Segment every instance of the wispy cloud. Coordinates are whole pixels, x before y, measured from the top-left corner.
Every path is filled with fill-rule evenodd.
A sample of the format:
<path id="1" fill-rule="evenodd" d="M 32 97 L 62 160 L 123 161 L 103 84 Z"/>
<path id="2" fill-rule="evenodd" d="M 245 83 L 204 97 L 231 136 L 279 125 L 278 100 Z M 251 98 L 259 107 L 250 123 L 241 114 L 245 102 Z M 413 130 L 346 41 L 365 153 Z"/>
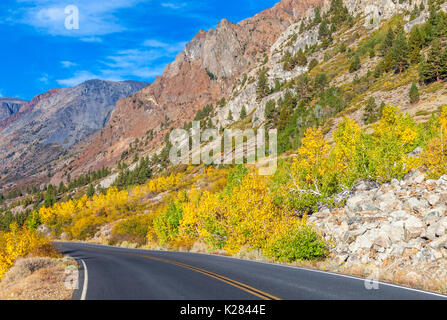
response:
<path id="1" fill-rule="evenodd" d="M 77 71 L 71 76 L 65 79 L 56 80 L 58 84 L 66 86 L 72 86 L 77 85 L 87 80 L 98 78 L 106 80 L 117 81 L 132 79 L 149 80 L 154 77 L 162 74 L 167 63 L 171 61 L 174 56 L 184 48 L 186 42 L 178 42 L 169 44 L 163 41 L 150 39 L 143 42 L 141 47 L 136 49 L 120 50 L 114 52 L 110 55 L 98 61 L 99 68 L 95 71 L 91 71 L 85 70 Z"/>
<path id="2" fill-rule="evenodd" d="M 76 66 L 77 64 L 73 62 L 69 61 L 61 61 L 61 65 L 65 68 L 70 68 Z"/>
<path id="3" fill-rule="evenodd" d="M 161 6 L 164 7 L 176 10 L 179 9 L 180 9 L 187 6 L 187 4 L 185 3 L 177 3 L 167 2 L 165 3 L 161 3 Z"/>
<path id="4" fill-rule="evenodd" d="M 75 86 L 79 84 L 88 80 L 95 79 L 114 80 L 122 80 L 120 79 L 105 79 L 95 74 L 91 73 L 87 71 L 78 71 L 71 77 L 66 79 L 58 80 L 57 81 L 58 84 L 65 86 Z"/>
<path id="5" fill-rule="evenodd" d="M 46 73 L 44 73 L 38 80 L 43 83 L 46 84 L 48 84 L 49 80 L 49 75 Z"/>
<path id="6" fill-rule="evenodd" d="M 29 25 L 43 32 L 53 35 L 59 35 L 79 37 L 86 39 L 90 36 L 106 35 L 112 33 L 124 31 L 127 27 L 123 23 L 116 15 L 117 11 L 127 8 L 131 8 L 142 2 L 148 2 L 152 0 L 125 0 L 103 1 L 79 0 L 75 1 L 71 0 L 16 0 L 23 6 L 15 11 L 16 19 L 13 20 Z M 68 15 L 65 11 L 66 6 L 74 4 L 79 10 L 79 29 L 71 30 L 67 30 L 65 26 L 65 21 Z"/>
<path id="7" fill-rule="evenodd" d="M 149 39 L 147 40 L 145 40 L 142 45 L 146 47 L 160 48 L 164 48 L 168 46 L 168 44 L 160 41 L 159 40 Z"/>
<path id="8" fill-rule="evenodd" d="M 102 38 L 98 37 L 93 37 L 94 36 L 90 37 L 84 37 L 80 38 L 81 41 L 91 43 L 101 43 L 103 42 Z"/>

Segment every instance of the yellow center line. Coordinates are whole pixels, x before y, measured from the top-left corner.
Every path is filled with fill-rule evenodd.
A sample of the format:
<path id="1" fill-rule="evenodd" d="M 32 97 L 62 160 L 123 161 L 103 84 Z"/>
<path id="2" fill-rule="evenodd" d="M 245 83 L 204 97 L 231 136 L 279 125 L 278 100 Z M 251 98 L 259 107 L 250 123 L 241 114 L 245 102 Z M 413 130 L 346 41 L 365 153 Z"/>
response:
<path id="1" fill-rule="evenodd" d="M 179 266 L 185 268 L 198 272 L 225 283 L 265 300 L 282 300 L 275 296 L 274 296 L 245 284 L 221 275 L 214 273 L 210 271 L 189 265 L 182 263 L 162 258 L 155 257 L 146 255 L 138 254 L 117 251 L 113 251 L 122 254 L 131 255 L 145 258 L 166 263 Z M 110 253 L 110 251 L 101 249 L 96 249 L 84 247 L 83 249 L 93 251 Z"/>

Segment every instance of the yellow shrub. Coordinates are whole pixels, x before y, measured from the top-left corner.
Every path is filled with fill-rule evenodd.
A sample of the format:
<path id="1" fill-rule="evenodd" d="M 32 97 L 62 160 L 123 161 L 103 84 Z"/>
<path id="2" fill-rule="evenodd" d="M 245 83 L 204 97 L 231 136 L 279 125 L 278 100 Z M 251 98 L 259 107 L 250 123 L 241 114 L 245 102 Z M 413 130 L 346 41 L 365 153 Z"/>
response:
<path id="1" fill-rule="evenodd" d="M 25 256 L 32 253 L 40 247 L 47 246 L 49 245 L 49 241 L 36 232 L 25 227 L 19 228 L 17 224 L 13 223 L 10 228 L 10 232 L 0 235 L 0 280 L 6 272 L 13 266 L 15 260 L 19 257 Z"/>

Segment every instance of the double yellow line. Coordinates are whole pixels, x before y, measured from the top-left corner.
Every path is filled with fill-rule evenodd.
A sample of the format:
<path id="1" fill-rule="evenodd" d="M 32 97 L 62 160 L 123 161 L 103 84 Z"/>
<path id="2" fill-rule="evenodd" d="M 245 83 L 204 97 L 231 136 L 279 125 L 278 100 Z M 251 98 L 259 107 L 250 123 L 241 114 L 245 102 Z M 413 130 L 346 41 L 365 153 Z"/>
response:
<path id="1" fill-rule="evenodd" d="M 230 285 L 260 298 L 264 300 L 282 300 L 279 298 L 245 284 L 221 275 L 211 272 L 207 270 L 196 267 L 175 261 L 170 260 L 146 255 L 129 253 L 126 252 L 114 251 L 116 253 L 131 255 L 162 262 L 167 263 L 189 269 L 200 273 L 220 281 Z M 110 253 L 110 251 L 101 249 L 96 249 L 86 247 L 82 249 L 93 251 Z"/>
<path id="2" fill-rule="evenodd" d="M 146 258 L 167 263 L 175 265 L 189 269 L 203 274 L 240 289 L 246 292 L 256 296 L 264 300 L 282 300 L 275 296 L 269 294 L 260 290 L 247 285 L 224 276 L 196 267 L 174 261 L 161 258 L 158 258 L 150 256 L 140 255 L 136 255 Z"/>

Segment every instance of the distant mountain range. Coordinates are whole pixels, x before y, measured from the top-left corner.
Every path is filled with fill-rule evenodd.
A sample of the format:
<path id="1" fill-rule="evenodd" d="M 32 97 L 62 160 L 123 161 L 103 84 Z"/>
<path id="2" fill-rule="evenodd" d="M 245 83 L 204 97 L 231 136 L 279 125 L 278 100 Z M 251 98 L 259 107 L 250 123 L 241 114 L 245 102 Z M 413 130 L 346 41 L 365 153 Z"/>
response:
<path id="1" fill-rule="evenodd" d="M 27 101 L 18 98 L 2 97 L 0 97 L 0 121 L 1 121 L 10 117 L 19 112 L 19 111 L 21 107 Z"/>
<path id="2" fill-rule="evenodd" d="M 145 82 L 130 81 L 116 82 L 97 80 L 89 80 L 75 87 L 60 89 L 55 89 L 37 96 L 28 102 L 19 99 L 9 98 L 0 98 L 0 172 L 3 182 L 12 181 L 38 173 L 44 170 L 52 170 L 44 166 L 58 158 L 63 154 L 68 152 L 68 148 L 89 136 L 105 126 L 118 100 L 129 96 L 149 85 Z"/>

